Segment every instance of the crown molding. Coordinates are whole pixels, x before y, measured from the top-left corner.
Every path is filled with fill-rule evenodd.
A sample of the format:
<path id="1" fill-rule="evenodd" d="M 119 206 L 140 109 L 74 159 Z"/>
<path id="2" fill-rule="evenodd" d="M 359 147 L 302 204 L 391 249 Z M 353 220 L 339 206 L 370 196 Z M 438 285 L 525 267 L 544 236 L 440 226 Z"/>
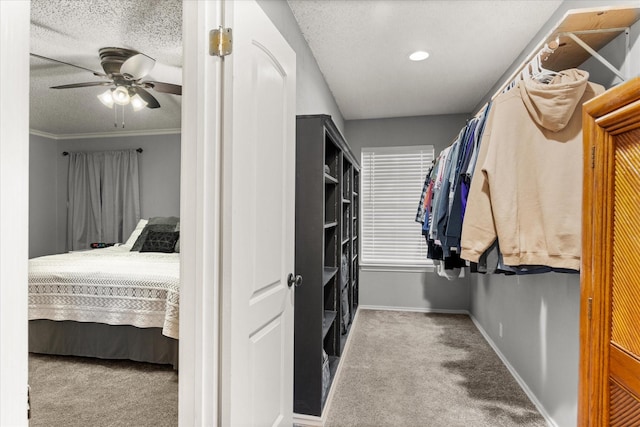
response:
<path id="1" fill-rule="evenodd" d="M 182 129 L 172 129 L 150 130 L 133 131 L 111 132 L 72 134 L 55 134 L 41 131 L 34 129 L 29 129 L 30 134 L 56 140 L 88 139 L 97 138 L 122 137 L 149 136 L 173 134 L 180 134 Z"/>

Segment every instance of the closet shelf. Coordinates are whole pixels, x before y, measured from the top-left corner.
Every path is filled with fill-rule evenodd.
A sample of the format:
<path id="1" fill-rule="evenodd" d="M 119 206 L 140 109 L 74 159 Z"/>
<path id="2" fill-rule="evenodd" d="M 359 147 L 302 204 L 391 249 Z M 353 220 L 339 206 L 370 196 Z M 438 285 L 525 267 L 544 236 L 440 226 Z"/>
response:
<path id="1" fill-rule="evenodd" d="M 333 228 L 337 226 L 338 223 L 335 221 L 333 222 L 329 222 L 324 224 L 324 228 L 327 229 Z"/>
<path id="2" fill-rule="evenodd" d="M 354 254 L 353 259 L 352 257 L 352 261 L 354 261 L 358 258 L 358 254 Z"/>
<path id="3" fill-rule="evenodd" d="M 357 197 L 358 196 L 358 192 L 355 192 L 354 190 L 353 195 Z"/>
<path id="4" fill-rule="evenodd" d="M 343 198 L 342 200 L 343 204 L 349 204 L 352 202 L 348 199 Z"/>
<path id="5" fill-rule="evenodd" d="M 640 7 L 616 6 L 569 10 L 558 23 L 522 62 L 519 66 L 497 91 L 492 97 L 492 99 L 502 92 L 545 46 L 559 41 L 559 45 L 544 61 L 544 67 L 551 70 L 556 71 L 577 67 L 591 57 L 590 53 L 577 43 L 569 33 L 574 34 L 594 50 L 598 51 L 622 33 L 640 19 Z"/>
<path id="6" fill-rule="evenodd" d="M 323 287 L 327 285 L 331 279 L 335 276 L 339 268 L 335 267 L 324 267 L 323 272 L 322 281 L 323 279 Z"/>
<path id="7" fill-rule="evenodd" d="M 590 9 L 571 10 L 566 13 L 562 20 L 541 44 L 552 42 L 560 34 L 560 45 L 556 50 L 545 62 L 545 67 L 557 71 L 578 66 L 588 59 L 591 55 L 570 37 L 566 37 L 561 33 L 578 33 L 582 31 L 628 28 L 640 19 L 640 8 L 618 7 L 602 7 Z M 583 41 L 596 51 L 601 49 L 619 35 L 623 31 L 617 31 L 597 32 L 578 35 Z"/>
<path id="8" fill-rule="evenodd" d="M 324 182 L 326 183 L 333 184 L 337 184 L 338 182 L 338 180 L 334 177 L 326 173 L 324 175 Z"/>
<path id="9" fill-rule="evenodd" d="M 333 324 L 336 317 L 337 311 L 325 310 L 323 319 L 322 338 L 324 339 L 329 331 L 329 330 Z"/>
<path id="10" fill-rule="evenodd" d="M 347 237 L 346 239 L 342 241 L 342 245 L 344 245 L 348 243 L 350 239 Z"/>

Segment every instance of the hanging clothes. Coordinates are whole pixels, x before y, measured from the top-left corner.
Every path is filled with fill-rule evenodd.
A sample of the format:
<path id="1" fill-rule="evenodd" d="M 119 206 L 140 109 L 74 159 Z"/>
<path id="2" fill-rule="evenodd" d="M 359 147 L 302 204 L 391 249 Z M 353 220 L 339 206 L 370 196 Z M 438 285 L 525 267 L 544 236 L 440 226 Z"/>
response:
<path id="1" fill-rule="evenodd" d="M 494 100 L 480 145 L 476 170 L 472 179 L 462 231 L 461 245 L 463 258 L 476 263 L 498 238 L 504 264 L 508 266 L 522 266 L 533 265 L 564 269 L 578 270 L 580 266 L 581 248 L 582 149 L 582 126 L 581 105 L 605 90 L 602 86 L 589 82 L 587 72 L 572 68 L 557 74 L 548 85 L 530 79 L 519 82 L 516 88 L 500 95 Z"/>
<path id="2" fill-rule="evenodd" d="M 480 142 L 490 104 L 476 116 L 469 120 L 452 144 L 441 152 L 426 177 L 424 184 L 415 221 L 423 223 L 422 233 L 426 237 L 428 249 L 427 258 L 432 259 L 436 265 L 438 274 L 448 278 L 457 277 L 465 263 L 460 257 L 460 248 L 459 244 L 470 179 L 469 172 L 473 168 Z"/>

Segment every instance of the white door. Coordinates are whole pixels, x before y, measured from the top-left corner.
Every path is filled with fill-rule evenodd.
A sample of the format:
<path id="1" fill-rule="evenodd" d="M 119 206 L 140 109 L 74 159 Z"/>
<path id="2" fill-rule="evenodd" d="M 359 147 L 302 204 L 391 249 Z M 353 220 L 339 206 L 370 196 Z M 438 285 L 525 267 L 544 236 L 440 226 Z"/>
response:
<path id="1" fill-rule="evenodd" d="M 288 286 L 287 277 L 294 267 L 295 161 L 295 108 L 296 64 L 295 53 L 255 1 L 225 2 L 225 25 L 233 30 L 233 53 L 225 58 L 224 71 L 223 197 L 222 358 L 222 426 L 291 426 L 293 407 L 293 317 L 294 289 Z"/>

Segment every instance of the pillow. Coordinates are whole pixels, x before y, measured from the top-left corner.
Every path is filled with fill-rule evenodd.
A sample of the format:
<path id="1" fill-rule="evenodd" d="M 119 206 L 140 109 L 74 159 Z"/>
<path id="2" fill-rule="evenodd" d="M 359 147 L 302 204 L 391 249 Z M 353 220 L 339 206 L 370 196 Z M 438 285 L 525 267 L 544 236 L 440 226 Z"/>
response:
<path id="1" fill-rule="evenodd" d="M 179 236 L 179 232 L 173 231 L 158 231 L 150 230 L 140 252 L 154 252 L 173 253 L 176 242 Z"/>
<path id="2" fill-rule="evenodd" d="M 140 219 L 138 223 L 127 240 L 124 244 L 124 245 L 133 246 L 133 245 L 136 241 L 140 235 L 146 225 L 147 225 L 148 221 L 147 219 Z"/>
<path id="3" fill-rule="evenodd" d="M 175 249 L 174 249 L 176 253 L 179 253 L 180 251 L 180 239 L 179 237 L 175 245 Z M 176 226 L 176 231 L 180 231 L 180 223 L 178 222 Z"/>
<path id="4" fill-rule="evenodd" d="M 140 235 L 136 241 L 133 245 L 130 251 L 140 251 L 146 240 L 150 231 L 163 232 L 171 232 L 175 231 L 175 225 L 167 224 L 147 224 L 142 231 Z"/>
<path id="5" fill-rule="evenodd" d="M 177 231 L 177 225 L 179 221 L 179 217 L 153 217 L 148 220 L 148 222 L 132 245 L 131 251 L 140 251 L 145 241 L 150 230 L 159 231 Z"/>

